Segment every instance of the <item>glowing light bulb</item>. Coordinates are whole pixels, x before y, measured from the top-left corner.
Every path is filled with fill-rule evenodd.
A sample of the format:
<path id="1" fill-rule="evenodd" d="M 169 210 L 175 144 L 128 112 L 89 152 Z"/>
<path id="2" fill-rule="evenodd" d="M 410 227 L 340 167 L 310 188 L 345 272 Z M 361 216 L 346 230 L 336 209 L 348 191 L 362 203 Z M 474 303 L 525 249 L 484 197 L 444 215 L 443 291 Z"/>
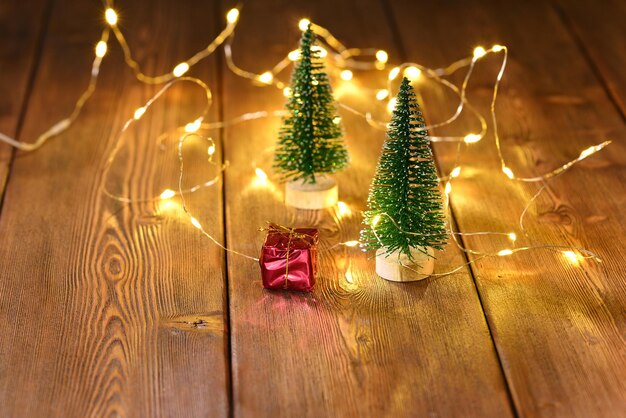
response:
<path id="1" fill-rule="evenodd" d="M 236 23 L 239 17 L 239 10 L 236 8 L 234 8 L 229 10 L 226 16 L 227 22 L 231 24 Z"/>
<path id="2" fill-rule="evenodd" d="M 389 73 L 388 78 L 389 80 L 393 80 L 398 76 L 400 72 L 400 68 L 398 67 L 394 67 Z"/>
<path id="3" fill-rule="evenodd" d="M 160 199 L 164 200 L 169 199 L 175 196 L 176 194 L 177 193 L 170 189 L 165 189 L 160 195 Z"/>
<path id="4" fill-rule="evenodd" d="M 258 80 L 262 83 L 267 84 L 271 84 L 273 80 L 273 75 L 271 72 L 267 71 L 266 71 L 258 77 Z"/>
<path id="5" fill-rule="evenodd" d="M 107 43 L 104 41 L 99 41 L 96 46 L 95 49 L 95 55 L 100 58 L 104 57 L 107 51 Z"/>
<path id="6" fill-rule="evenodd" d="M 340 201 L 337 203 L 338 209 L 338 214 L 340 218 L 344 217 L 344 216 L 352 214 L 351 213 L 351 211 L 347 204 L 344 202 Z"/>
<path id="7" fill-rule="evenodd" d="M 592 146 L 582 151 L 579 158 L 585 158 L 599 150 L 600 148 L 596 146 Z"/>
<path id="8" fill-rule="evenodd" d="M 379 215 L 375 215 L 371 222 L 371 226 L 374 227 L 376 227 L 379 222 L 381 218 L 381 216 Z"/>
<path id="9" fill-rule="evenodd" d="M 496 44 L 497 45 L 493 45 L 491 49 L 495 52 L 499 52 L 503 50 L 504 50 L 504 46 Z"/>
<path id="10" fill-rule="evenodd" d="M 145 113 L 146 109 L 145 107 L 139 107 L 141 108 L 137 108 L 134 113 L 134 119 L 136 120 L 140 119 L 143 115 Z"/>
<path id="11" fill-rule="evenodd" d="M 202 122 L 202 118 L 198 118 L 193 122 L 187 123 L 184 128 L 186 133 L 192 133 L 196 132 L 200 129 Z"/>
<path id="12" fill-rule="evenodd" d="M 376 92 L 376 99 L 381 101 L 385 99 L 389 96 L 389 91 L 386 89 L 381 89 Z"/>
<path id="13" fill-rule="evenodd" d="M 514 174 L 511 169 L 505 166 L 503 166 L 502 169 L 503 173 L 510 179 L 512 179 L 514 178 Z"/>
<path id="14" fill-rule="evenodd" d="M 304 18 L 299 21 L 298 26 L 301 31 L 306 31 L 311 23 L 309 19 L 305 18 Z"/>
<path id="15" fill-rule="evenodd" d="M 354 247 L 358 245 L 359 243 L 359 241 L 354 240 L 352 241 L 348 241 L 344 243 L 344 245 L 350 247 Z"/>
<path id="16" fill-rule="evenodd" d="M 456 178 L 460 175 L 461 171 L 461 167 L 460 166 L 456 166 L 451 172 L 449 177 Z"/>
<path id="17" fill-rule="evenodd" d="M 515 232 L 512 232 L 508 234 L 508 238 L 512 241 L 515 242 L 517 240 L 517 236 Z"/>
<path id="18" fill-rule="evenodd" d="M 343 70 L 340 74 L 340 76 L 343 80 L 348 81 L 352 79 L 353 78 L 353 74 L 351 70 Z"/>
<path id="19" fill-rule="evenodd" d="M 339 124 L 341 121 L 341 117 L 339 116 L 337 116 L 333 118 L 333 123 L 335 124 Z"/>
<path id="20" fill-rule="evenodd" d="M 447 184 L 446 182 L 445 190 L 445 194 L 448 195 L 450 194 L 451 190 L 452 187 L 450 182 L 448 182 Z"/>
<path id="21" fill-rule="evenodd" d="M 288 53 L 288 59 L 295 62 L 296 61 L 300 58 L 300 51 L 298 50 L 293 50 Z"/>
<path id="22" fill-rule="evenodd" d="M 486 56 L 486 50 L 481 46 L 477 46 L 473 51 L 473 57 L 476 59 L 483 57 L 485 54 Z"/>
<path id="23" fill-rule="evenodd" d="M 482 139 L 481 135 L 477 134 L 470 133 L 464 137 L 464 142 L 467 143 L 475 143 L 481 140 Z"/>
<path id="24" fill-rule="evenodd" d="M 268 177 L 267 175 L 262 169 L 257 167 L 256 169 L 255 167 L 255 173 L 258 179 L 262 181 L 267 181 Z"/>
<path id="25" fill-rule="evenodd" d="M 210 157 L 211 156 L 215 153 L 215 145 L 212 144 L 208 147 L 207 152 Z"/>
<path id="26" fill-rule="evenodd" d="M 112 26 L 116 25 L 118 20 L 118 16 L 114 9 L 110 8 L 107 8 L 105 12 L 105 19 L 108 24 Z"/>
<path id="27" fill-rule="evenodd" d="M 190 221 L 192 225 L 198 229 L 202 229 L 202 227 L 199 221 L 194 217 L 190 217 Z"/>
<path id="28" fill-rule="evenodd" d="M 571 263 L 575 265 L 577 265 L 579 264 L 579 260 L 578 256 L 574 251 L 568 250 L 567 251 L 563 251 L 562 253 L 567 260 Z"/>
<path id="29" fill-rule="evenodd" d="M 410 80 L 415 80 L 419 78 L 421 74 L 421 70 L 418 68 L 414 66 L 408 66 L 404 71 L 404 75 Z"/>
<path id="30" fill-rule="evenodd" d="M 395 97 L 390 99 L 387 105 L 387 109 L 389 112 L 393 112 L 395 110 L 396 102 L 397 101 Z"/>
<path id="31" fill-rule="evenodd" d="M 513 254 L 513 251 L 510 249 L 502 249 L 504 250 L 500 250 L 497 254 L 499 256 L 507 256 Z"/>
<path id="32" fill-rule="evenodd" d="M 292 91 L 290 87 L 285 87 L 283 90 L 283 94 L 286 98 L 287 97 L 291 96 Z"/>
<path id="33" fill-rule="evenodd" d="M 388 55 L 386 51 L 382 50 L 378 50 L 375 55 L 377 61 L 384 64 L 385 63 L 388 61 Z"/>
<path id="34" fill-rule="evenodd" d="M 172 72 L 172 73 L 175 77 L 179 77 L 186 73 L 189 69 L 189 67 L 188 63 L 184 62 L 182 62 L 175 66 Z"/>

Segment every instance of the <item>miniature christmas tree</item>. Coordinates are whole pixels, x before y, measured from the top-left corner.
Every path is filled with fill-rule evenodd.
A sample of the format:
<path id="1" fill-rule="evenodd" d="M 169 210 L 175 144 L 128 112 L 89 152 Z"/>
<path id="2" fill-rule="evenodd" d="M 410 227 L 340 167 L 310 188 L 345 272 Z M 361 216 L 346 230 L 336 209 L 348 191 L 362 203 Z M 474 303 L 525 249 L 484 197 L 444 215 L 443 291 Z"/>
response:
<path id="1" fill-rule="evenodd" d="M 396 99 L 396 103 L 374 179 L 371 185 L 368 200 L 368 209 L 364 214 L 364 222 L 366 226 L 361 232 L 361 239 L 365 248 L 377 250 L 377 272 L 384 277 L 379 271 L 379 258 L 390 258 L 387 263 L 394 262 L 398 268 L 398 260 L 401 259 L 408 263 L 415 263 L 419 260 L 432 263 L 433 255 L 432 248 L 441 249 L 447 239 L 441 194 L 438 185 L 438 179 L 431 149 L 414 91 L 408 80 L 404 77 Z M 420 274 L 429 274 L 433 272 L 431 267 L 429 272 Z"/>
<path id="2" fill-rule="evenodd" d="M 346 167 L 348 160 L 347 150 L 342 139 L 342 132 L 331 88 L 320 57 L 321 48 L 314 46 L 315 35 L 309 26 L 303 33 L 300 44 L 300 56 L 292 76 L 291 91 L 287 104 L 288 116 L 283 119 L 273 165 L 281 175 L 284 180 L 299 181 L 301 185 L 316 184 L 324 174 L 333 173 Z"/>

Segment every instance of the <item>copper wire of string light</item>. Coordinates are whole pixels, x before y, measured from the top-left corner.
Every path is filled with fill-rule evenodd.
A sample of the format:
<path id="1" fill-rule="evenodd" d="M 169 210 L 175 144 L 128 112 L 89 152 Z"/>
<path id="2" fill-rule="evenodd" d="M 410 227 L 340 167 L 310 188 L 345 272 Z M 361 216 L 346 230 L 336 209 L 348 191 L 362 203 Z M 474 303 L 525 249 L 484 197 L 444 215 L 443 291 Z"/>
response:
<path id="1" fill-rule="evenodd" d="M 138 80 L 147 84 L 162 84 L 184 75 L 191 67 L 209 56 L 228 38 L 233 34 L 239 17 L 239 9 L 233 8 L 227 14 L 227 25 L 210 44 L 186 60 L 178 64 L 168 73 L 156 76 L 148 76 L 142 72 L 139 64 L 134 60 L 129 46 L 122 32 L 119 28 L 116 21 L 113 23 L 107 20 L 123 52 L 125 62 L 132 70 Z M 107 0 L 108 10 L 113 10 L 111 6 L 111 2 Z"/>
<path id="2" fill-rule="evenodd" d="M 210 151 L 214 145 L 212 140 L 196 133 L 188 133 L 180 137 L 178 144 L 179 173 L 178 190 L 181 199 L 183 211 L 189 218 L 191 224 L 196 228 L 205 236 L 210 239 L 213 243 L 221 248 L 225 251 L 250 259 L 254 261 L 259 261 L 259 258 L 248 255 L 226 247 L 205 230 L 199 220 L 192 215 L 187 206 L 185 196 L 185 189 L 183 189 L 184 164 L 182 151 L 183 149 L 183 145 L 186 139 L 192 136 L 196 136 L 202 139 L 208 140 L 210 144 L 209 147 L 209 155 L 212 156 L 213 152 Z M 221 171 L 216 177 L 217 180 L 221 175 Z"/>
<path id="3" fill-rule="evenodd" d="M 202 115 L 183 128 L 188 133 L 179 140 L 180 175 L 178 193 L 168 188 L 161 195 L 145 199 L 133 199 L 116 195 L 105 189 L 104 193 L 113 199 L 127 203 L 171 198 L 177 194 L 181 196 L 184 208 L 194 226 L 200 225 L 187 209 L 184 200 L 184 195 L 215 184 L 226 166 L 222 166 L 219 175 L 206 182 L 186 189 L 182 189 L 182 146 L 184 139 L 201 128 L 212 129 L 261 118 L 284 115 L 284 111 L 265 111 L 248 113 L 229 120 L 209 123 L 203 122 L 211 102 L 211 92 L 208 86 L 197 78 L 183 76 L 189 68 L 210 55 L 223 43 L 228 68 L 238 76 L 283 89 L 285 96 L 291 93 L 275 75 L 282 71 L 293 61 L 298 60 L 293 51 L 270 70 L 258 75 L 235 66 L 232 57 L 232 42 L 239 16 L 239 9 L 232 9 L 226 14 L 227 25 L 217 37 L 205 48 L 179 64 L 169 73 L 158 76 L 147 76 L 141 70 L 139 65 L 132 57 L 131 50 L 117 24 L 118 16 L 108 0 L 105 16 L 108 25 L 103 31 L 95 50 L 96 56 L 92 65 L 91 77 L 87 90 L 81 95 L 71 115 L 52 126 L 32 144 L 20 142 L 1 133 L 1 140 L 21 150 L 32 151 L 39 148 L 49 139 L 65 131 L 72 124 L 95 89 L 101 62 L 106 53 L 109 31 L 112 30 L 124 53 L 124 59 L 139 81 L 149 84 L 167 84 L 161 89 L 125 123 L 105 167 L 108 172 L 122 143 L 123 134 L 133 122 L 141 118 L 150 105 L 177 81 L 190 81 L 203 88 L 207 96 L 207 107 Z M 562 174 L 575 164 L 603 149 L 611 141 L 606 141 L 583 150 L 577 158 L 543 175 L 532 177 L 516 177 L 505 163 L 497 129 L 496 102 L 499 86 L 505 70 L 508 53 L 506 46 L 496 45 L 486 51 L 482 46 L 475 49 L 472 57 L 460 59 L 443 68 L 431 69 L 416 63 L 405 63 L 389 71 L 387 90 L 377 90 L 376 98 L 383 101 L 390 96 L 390 84 L 404 68 L 405 74 L 415 79 L 423 74 L 440 84 L 449 88 L 459 97 L 459 104 L 454 115 L 442 122 L 432 124 L 426 128 L 443 127 L 454 122 L 466 107 L 480 120 L 481 130 L 479 134 L 469 134 L 463 137 L 431 137 L 431 142 L 459 142 L 454 167 L 448 176 L 443 176 L 447 213 L 449 209 L 449 196 L 451 192 L 451 181 L 460 175 L 461 143 L 470 144 L 480 141 L 485 135 L 487 128 L 485 119 L 473 106 L 466 97 L 467 86 L 477 61 L 490 53 L 504 52 L 503 59 L 494 87 L 490 109 L 496 147 L 503 171 L 510 179 L 527 182 L 543 181 Z M 383 50 L 347 48 L 326 29 L 313 23 L 314 29 L 329 49 L 338 66 L 345 68 L 341 73 L 341 78 L 349 81 L 352 77 L 352 72 L 346 68 L 384 70 L 389 55 Z M 488 256 L 503 256 L 533 249 L 574 249 L 588 258 L 600 259 L 590 251 L 574 247 L 547 245 L 500 250 L 496 253 L 483 253 L 462 247 L 455 237 L 477 235 L 506 235 L 514 242 L 516 238 L 514 233 L 485 231 L 466 233 L 453 231 L 450 223 L 450 234 L 458 247 L 465 252 L 481 256 L 448 272 L 435 275 L 440 276 L 450 274 L 471 263 Z M 387 123 L 373 119 L 370 112 L 363 113 L 340 102 L 340 107 L 366 120 L 370 125 L 380 129 L 386 129 Z M 465 67 L 469 67 L 460 89 L 442 77 L 449 75 Z M 546 187 L 546 182 L 530 200 L 520 216 L 520 229 L 527 235 L 523 225 L 523 219 L 529 207 Z M 254 260 L 258 259 L 224 247 L 211 236 L 200 226 L 200 230 L 215 243 L 224 249 Z M 355 56 L 376 56 L 375 63 L 354 61 Z M 360 243 L 354 240 L 336 244 L 353 247 Z M 570 260 L 578 256 L 571 251 L 563 251 Z M 301 29 L 310 23 L 307 18 L 298 22 Z M 393 96 L 388 100 L 388 109 L 393 111 Z M 212 142 L 208 154 L 216 149 Z M 327 51 L 319 46 L 325 52 L 320 55 L 326 55 Z"/>
<path id="4" fill-rule="evenodd" d="M 136 121 L 140 120 L 148 109 L 168 90 L 175 84 L 181 82 L 190 82 L 202 88 L 206 95 L 207 102 L 202 114 L 196 121 L 201 120 L 208 114 L 212 101 L 211 91 L 207 85 L 199 79 L 190 77 L 181 77 L 168 82 L 151 97 L 143 106 L 136 109 L 133 116 L 126 121 L 117 136 L 117 140 L 103 168 L 104 172 L 103 176 L 105 180 L 103 187 L 103 193 L 109 197 L 115 200 L 126 203 L 143 202 L 153 201 L 165 198 L 171 198 L 177 194 L 172 192 L 169 188 L 159 195 L 146 198 L 133 198 L 117 195 L 111 192 L 107 188 L 106 181 L 109 172 L 119 151 L 124 143 L 125 133 Z M 186 193 L 194 192 L 202 188 L 208 187 L 214 184 L 216 180 L 212 179 L 204 183 L 179 191 Z M 210 151 L 209 156 L 213 154 Z"/>
<path id="5" fill-rule="evenodd" d="M 92 63 L 91 74 L 87 88 L 81 95 L 77 101 L 71 114 L 53 125 L 36 139 L 33 143 L 22 142 L 5 134 L 0 133 L 0 140 L 22 151 L 28 152 L 37 150 L 46 143 L 49 139 L 59 135 L 67 130 L 77 118 L 85 105 L 95 90 L 100 70 L 101 64 L 106 53 L 110 29 L 107 26 L 102 32 L 100 39 L 95 48 L 95 57 Z"/>

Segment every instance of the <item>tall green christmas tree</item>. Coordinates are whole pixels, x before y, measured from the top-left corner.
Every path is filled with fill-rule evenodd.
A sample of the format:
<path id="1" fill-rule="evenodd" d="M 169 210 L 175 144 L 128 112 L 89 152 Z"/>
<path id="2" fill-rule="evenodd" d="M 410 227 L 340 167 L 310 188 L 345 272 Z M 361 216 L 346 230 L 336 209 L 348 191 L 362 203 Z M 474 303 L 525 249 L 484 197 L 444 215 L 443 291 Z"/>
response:
<path id="1" fill-rule="evenodd" d="M 310 26 L 303 32 L 300 44 L 300 56 L 292 76 L 290 96 L 286 106 L 289 113 L 283 120 L 275 155 L 274 166 L 282 175 L 285 180 L 301 180 L 306 183 L 315 183 L 315 175 L 335 172 L 346 167 L 348 162 L 348 153 L 342 138 L 342 132 L 335 106 L 331 88 L 320 57 L 320 48 L 313 48 L 316 38 Z"/>
<path id="2" fill-rule="evenodd" d="M 438 179 L 433 157 L 423 119 L 412 87 L 408 79 L 404 77 L 396 99 L 396 103 L 374 179 L 371 185 L 368 200 L 368 208 L 364 215 L 364 228 L 361 232 L 361 239 L 366 249 L 384 249 L 386 255 L 398 250 L 412 259 L 410 248 L 429 247 L 441 249 L 447 240 L 442 196 L 438 186 Z"/>

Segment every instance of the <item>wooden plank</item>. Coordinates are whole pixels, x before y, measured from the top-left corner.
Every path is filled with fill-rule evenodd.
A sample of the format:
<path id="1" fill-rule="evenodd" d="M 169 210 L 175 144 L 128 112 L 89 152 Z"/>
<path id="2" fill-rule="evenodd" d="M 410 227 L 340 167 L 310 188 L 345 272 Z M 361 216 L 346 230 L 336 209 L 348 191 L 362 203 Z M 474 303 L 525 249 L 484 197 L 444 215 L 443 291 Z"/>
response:
<path id="1" fill-rule="evenodd" d="M 554 181 L 526 220 L 531 237 L 538 242 L 581 246 L 597 252 L 605 263 L 581 262 L 579 266 L 572 265 L 558 252 L 536 251 L 480 260 L 473 268 L 484 308 L 520 416 L 581 417 L 622 416 L 626 408 L 626 357 L 624 349 L 626 292 L 623 270 L 626 250 L 622 244 L 626 226 L 622 215 L 626 193 L 625 151 L 623 138 L 626 131 L 623 121 L 553 9 L 540 1 L 510 3 L 469 1 L 456 5 L 450 3 L 443 14 L 437 2 L 403 3 L 390 2 L 408 56 L 430 66 L 441 66 L 470 53 L 476 45 L 506 44 L 511 48 L 510 62 L 497 107 L 507 163 L 516 174 L 529 176 L 548 171 L 579 155 L 580 151 L 609 137 L 615 140 L 611 146 Z M 469 147 L 464 157 L 465 170 L 453 188 L 452 202 L 461 229 L 466 232 L 484 230 L 514 230 L 525 203 L 540 186 L 511 182 L 501 173 L 491 136 L 480 143 Z M 480 64 L 469 95 L 487 113 L 493 84 L 498 68 L 498 58 L 491 58 Z M 424 83 L 421 88 L 431 120 L 440 120 L 454 112 L 454 100 L 443 100 L 440 92 Z M 468 242 L 474 248 L 491 253 L 508 245 L 492 238 L 476 237 Z M 446 132 L 466 134 L 477 128 L 468 117 Z M 440 165 L 450 171 L 452 150 L 437 146 Z M 428 16 L 420 20 L 418 34 L 414 18 Z M 525 239 L 517 245 L 530 244 Z"/>
<path id="2" fill-rule="evenodd" d="M 626 3 L 619 0 L 608 0 L 600 4 L 589 1 L 558 1 L 554 2 L 559 13 L 581 47 L 589 58 L 593 68 L 597 70 L 598 75 L 606 86 L 612 98 L 620 108 L 622 115 L 626 118 L 626 80 L 624 76 L 624 68 L 626 68 L 626 28 L 623 23 L 626 19 Z"/>
<path id="3" fill-rule="evenodd" d="M 29 83 L 36 69 L 36 63 L 39 52 L 39 41 L 46 27 L 49 16 L 48 12 L 50 0 L 38 0 L 33 2 L 11 1 L 5 1 L 0 4 L 0 39 L 2 39 L 2 48 L 0 48 L 0 110 L 0 132 L 13 137 L 18 135 L 20 122 L 25 104 L 28 99 Z M 0 203 L 8 176 L 13 149 L 0 141 Z"/>
<path id="4" fill-rule="evenodd" d="M 138 83 L 122 61 L 119 47 L 111 40 L 110 53 L 103 65 L 98 89 L 73 128 L 35 153 L 18 155 L 7 191 L 0 227 L 0 408 L 4 416 L 225 416 L 228 410 L 228 357 L 225 331 L 223 253 L 200 235 L 185 218 L 176 200 L 167 204 L 141 203 L 126 205 L 108 199 L 101 191 L 103 168 L 116 135 L 125 120 L 159 88 Z M 88 81 L 93 50 L 102 22 L 102 6 L 95 2 L 65 0 L 56 2 L 42 60 L 22 134 L 30 138 L 68 113 Z M 196 117 L 204 109 L 204 94 L 189 87 L 175 87 L 128 132 L 127 145 L 111 172 L 110 189 L 141 199 L 160 193 L 165 187 L 175 188 L 178 177 L 177 135 L 170 132 L 165 142 L 157 143 L 156 136 Z M 189 5 L 160 1 L 120 3 L 120 21 L 138 58 L 149 74 L 163 73 L 208 43 L 219 30 L 211 3 Z M 190 197 L 188 203 L 210 231 L 222 239 L 221 191 L 219 186 Z M 206 163 L 206 145 L 191 141 L 186 150 L 187 183 L 203 181 L 214 174 Z M 189 71 L 213 83 L 216 63 L 210 59 Z"/>
<path id="5" fill-rule="evenodd" d="M 278 119 L 257 120 L 225 129 L 225 155 L 231 164 L 226 176 L 227 243 L 234 249 L 258 257 L 265 234 L 257 232 L 268 220 L 291 226 L 317 225 L 321 234 L 320 271 L 316 289 L 311 295 L 263 290 L 258 264 L 228 253 L 234 416 L 247 416 L 512 416 L 511 406 L 472 280 L 466 270 L 445 278 L 407 284 L 390 283 L 375 276 L 373 260 L 357 250 L 329 249 L 332 244 L 358 238 L 362 211 L 384 135 L 368 126 L 365 121 L 342 111 L 352 163 L 350 168 L 338 176 L 340 199 L 348 204 L 353 214 L 342 219 L 337 209 L 322 211 L 298 211 L 284 207 L 282 187 L 271 174 L 272 152 L 279 126 Z M 245 5 L 233 49 L 235 60 L 244 68 L 263 73 L 295 46 L 299 38 L 298 21 L 304 15 L 329 28 L 350 46 L 378 46 L 397 56 L 383 9 L 377 1 L 303 2 L 250 2 Z M 269 87 L 257 87 L 225 70 L 224 81 L 224 115 L 227 120 L 249 111 L 283 109 L 284 98 L 279 90 Z M 367 75 L 358 73 L 352 82 L 335 83 L 336 96 L 353 106 L 384 115 L 384 104 L 374 103 L 372 90 L 367 98 L 364 89 L 384 86 L 385 74 Z M 440 270 L 463 263 L 463 257 L 450 246 L 448 251 L 437 256 Z M 255 179 L 255 166 L 271 175 L 268 183 Z"/>

